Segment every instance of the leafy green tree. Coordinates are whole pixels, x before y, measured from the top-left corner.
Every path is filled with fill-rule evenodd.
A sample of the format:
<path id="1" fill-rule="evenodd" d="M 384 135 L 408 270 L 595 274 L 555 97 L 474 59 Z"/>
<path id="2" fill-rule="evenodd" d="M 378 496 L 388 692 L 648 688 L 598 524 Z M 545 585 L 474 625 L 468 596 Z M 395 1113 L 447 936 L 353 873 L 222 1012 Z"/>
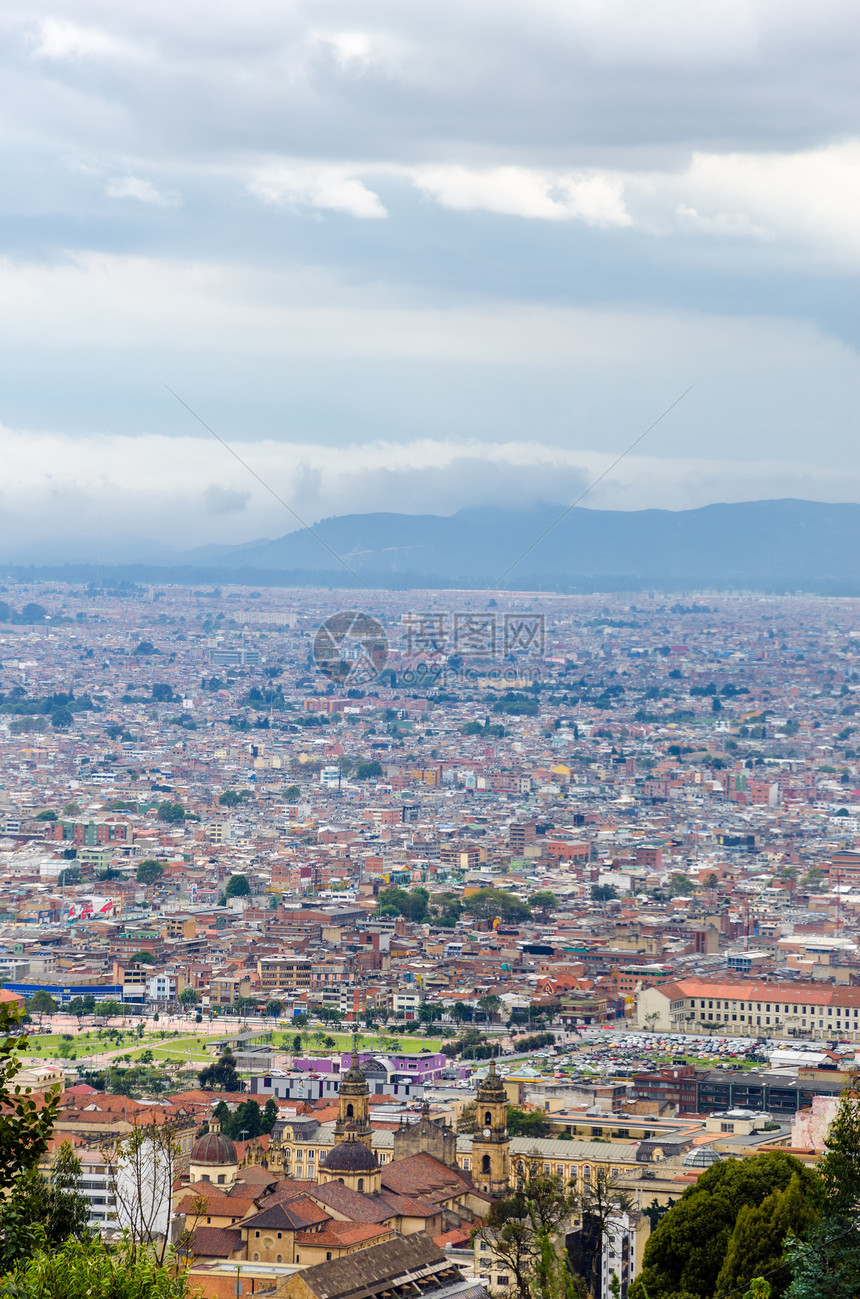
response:
<path id="1" fill-rule="evenodd" d="M 75 865 L 63 868 L 58 877 L 58 882 L 60 887 L 72 885 L 80 883 L 82 879 L 82 872 L 80 866 Z"/>
<path id="2" fill-rule="evenodd" d="M 226 898 L 249 896 L 251 891 L 247 877 L 244 874 L 232 875 L 226 887 L 225 892 Z"/>
<path id="3" fill-rule="evenodd" d="M 157 814 L 157 820 L 171 824 L 177 824 L 183 822 L 186 816 L 185 809 L 181 803 L 173 801 L 165 800 L 158 805 Z"/>
<path id="4" fill-rule="evenodd" d="M 463 910 L 480 918 L 487 919 L 498 917 L 506 921 L 514 921 L 530 919 L 532 914 L 528 905 L 503 889 L 489 887 L 476 891 L 463 901 Z"/>
<path id="5" fill-rule="evenodd" d="M 603 902 L 614 900 L 619 896 L 614 886 L 607 884 L 592 884 L 590 890 L 590 896 L 592 901 Z"/>
<path id="6" fill-rule="evenodd" d="M 250 799 L 250 793 L 246 790 L 238 792 L 231 789 L 223 792 L 220 796 L 218 801 L 220 805 L 228 807 L 234 807 L 242 804 L 246 802 Z"/>
<path id="7" fill-rule="evenodd" d="M 35 818 L 36 821 L 47 822 L 56 822 L 58 818 L 56 812 L 52 810 L 45 810 L 38 813 Z"/>
<path id="8" fill-rule="evenodd" d="M 667 1299 L 683 1294 L 694 1299 L 710 1299 L 717 1291 L 717 1281 L 723 1267 L 728 1261 L 733 1236 L 742 1208 L 757 1208 L 777 1192 L 785 1192 L 795 1176 L 803 1202 L 814 1208 L 818 1193 L 817 1174 L 781 1150 L 746 1159 L 719 1162 L 707 1169 L 661 1221 L 645 1247 L 642 1272 L 631 1289 L 631 1299 Z M 742 1266 L 746 1271 L 746 1282 L 763 1271 L 755 1257 L 746 1217 L 741 1222 L 731 1267 L 738 1275 Z M 772 1257 L 772 1234 L 768 1231 L 761 1242 L 766 1260 Z M 787 1210 L 797 1205 L 795 1193 L 783 1206 Z"/>
<path id="9" fill-rule="evenodd" d="M 576 1207 L 576 1191 L 565 1186 L 560 1176 L 544 1174 L 538 1161 L 521 1162 L 517 1168 L 517 1185 L 515 1191 L 492 1204 L 488 1218 L 478 1233 L 514 1281 L 512 1294 L 524 1299 L 567 1299 L 564 1290 L 554 1293 L 547 1289 L 546 1244 L 559 1253 L 564 1230 Z"/>
<path id="10" fill-rule="evenodd" d="M 792 1277 L 786 1299 L 854 1299 L 860 1291 L 860 1231 L 857 1226 L 860 1207 L 860 1084 L 855 1074 L 844 1093 L 826 1141 L 826 1152 L 818 1166 L 822 1184 L 821 1217 L 805 1239 L 790 1240 L 785 1248 Z"/>
<path id="11" fill-rule="evenodd" d="M 773 1299 L 781 1299 L 790 1280 L 789 1265 L 784 1256 L 784 1244 L 790 1234 L 803 1238 L 819 1217 L 810 1194 L 804 1192 L 798 1177 L 794 1175 L 785 1190 L 775 1190 L 758 1206 L 744 1205 L 738 1215 L 725 1259 L 717 1280 L 717 1292 L 722 1294 L 747 1287 L 755 1277 L 763 1274 L 769 1278 Z"/>
<path id="12" fill-rule="evenodd" d="M 552 911 L 556 909 L 558 901 L 555 895 L 550 891 L 538 891 L 530 896 L 529 900 L 529 904 L 532 910 L 536 911 L 544 918 Z"/>
<path id="13" fill-rule="evenodd" d="M 510 1136 L 522 1136 L 534 1138 L 544 1138 L 550 1135 L 551 1129 L 545 1115 L 540 1111 L 526 1111 L 510 1105 L 507 1111 L 507 1129 Z"/>
<path id="14" fill-rule="evenodd" d="M 20 1068 L 20 1052 L 27 1048 L 28 1037 L 19 1033 L 20 1013 L 14 1003 L 0 1002 L 0 1192 L 13 1184 L 22 1171 L 32 1167 L 46 1151 L 56 1118 L 59 1099 L 59 1089 L 51 1089 L 40 1106 L 30 1096 L 29 1092 L 13 1082 Z"/>
<path id="15" fill-rule="evenodd" d="M 130 963 L 153 965 L 157 962 L 153 953 L 142 948 L 132 955 L 130 959 Z"/>
<path id="16" fill-rule="evenodd" d="M 486 1018 L 488 1022 L 491 1022 L 500 1009 L 503 1004 L 500 997 L 494 994 L 486 994 L 479 998 L 478 1003 L 478 1007 Z"/>
<path id="17" fill-rule="evenodd" d="M 166 683 L 154 683 L 151 688 L 152 698 L 154 702 L 171 702 L 174 698 L 174 694 L 170 685 Z"/>
<path id="18" fill-rule="evenodd" d="M 189 986 L 184 989 L 177 995 L 177 1002 L 185 1009 L 197 1004 L 200 1000 L 200 993 L 194 988 Z"/>
<path id="19" fill-rule="evenodd" d="M 40 1017 L 40 1023 L 42 1015 L 55 1013 L 57 1009 L 57 1003 L 53 997 L 44 989 L 39 989 L 32 995 L 27 1004 L 28 1012 L 32 1015 L 37 1013 Z"/>
<path id="20" fill-rule="evenodd" d="M 191 1289 L 185 1272 L 173 1265 L 169 1254 L 164 1261 L 126 1237 L 118 1246 L 109 1246 L 97 1236 L 87 1236 L 81 1239 L 69 1238 L 57 1249 L 41 1249 L 24 1260 L 4 1280 L 3 1294 L 15 1299 L 190 1299 Z"/>
<path id="21" fill-rule="evenodd" d="M 198 1074 L 199 1084 L 203 1090 L 220 1090 L 230 1092 L 237 1092 L 242 1090 L 242 1083 L 236 1068 L 236 1060 L 229 1048 L 216 1061 L 200 1070 Z"/>
<path id="22" fill-rule="evenodd" d="M 429 914 L 429 892 L 421 886 L 407 891 L 401 888 L 391 887 L 380 891 L 377 900 L 377 914 L 398 914 L 417 923 L 424 923 Z"/>
<path id="23" fill-rule="evenodd" d="M 136 873 L 136 881 L 146 886 L 150 886 L 155 883 L 161 880 L 164 874 L 164 868 L 160 863 L 153 859 L 146 859 L 138 865 Z"/>
<path id="24" fill-rule="evenodd" d="M 279 999 L 275 998 L 270 1000 L 266 1003 L 265 1010 L 266 1015 L 272 1017 L 276 1017 L 280 1015 L 284 1008 L 284 1002 Z"/>
<path id="25" fill-rule="evenodd" d="M 94 996 L 88 993 L 86 996 L 73 998 L 68 1005 L 68 1009 L 71 1014 L 80 1017 L 85 1014 L 92 1014 L 95 1010 L 96 1005 Z"/>
<path id="26" fill-rule="evenodd" d="M 122 1015 L 123 1011 L 122 1003 L 114 999 L 106 999 L 98 1004 L 98 1010 L 100 1014 L 106 1018 L 112 1018 Z"/>
<path id="27" fill-rule="evenodd" d="M 274 1099 L 270 1097 L 267 1101 L 261 1117 L 261 1129 L 263 1133 L 271 1133 L 278 1116 L 278 1108 Z"/>
<path id="28" fill-rule="evenodd" d="M 695 885 L 685 875 L 675 873 L 669 879 L 668 889 L 670 896 L 691 895 L 695 890 Z"/>
<path id="29" fill-rule="evenodd" d="M 81 1164 L 69 1142 L 64 1142 L 55 1153 L 48 1177 L 43 1176 L 38 1167 L 32 1166 L 20 1175 L 8 1196 L 0 1200 L 0 1273 L 5 1273 L 41 1247 L 55 1248 L 68 1238 L 86 1235 L 89 1221 L 89 1204 L 82 1192 Z"/>
<path id="30" fill-rule="evenodd" d="M 356 778 L 360 780 L 368 780 L 378 778 L 382 776 L 382 766 L 377 760 L 358 762 L 355 773 Z"/>

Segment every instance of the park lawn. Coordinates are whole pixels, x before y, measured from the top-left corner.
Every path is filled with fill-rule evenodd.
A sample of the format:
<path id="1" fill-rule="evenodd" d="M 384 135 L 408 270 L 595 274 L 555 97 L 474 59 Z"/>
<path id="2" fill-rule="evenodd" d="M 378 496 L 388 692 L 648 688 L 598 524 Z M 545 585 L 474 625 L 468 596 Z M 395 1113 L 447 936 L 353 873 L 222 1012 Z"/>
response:
<path id="1" fill-rule="evenodd" d="M 71 1041 L 67 1043 L 78 1056 L 98 1053 L 104 1051 L 119 1049 L 129 1043 L 138 1043 L 137 1033 L 122 1034 L 122 1040 L 118 1043 L 105 1039 L 100 1039 L 91 1031 L 73 1036 Z M 62 1035 L 58 1034 L 39 1035 L 29 1038 L 26 1048 L 22 1051 L 23 1055 L 38 1057 L 55 1056 L 64 1039 Z"/>
<path id="2" fill-rule="evenodd" d="M 203 1064 L 212 1062 L 215 1053 L 205 1051 L 206 1038 L 193 1035 L 183 1038 L 158 1041 L 151 1035 L 132 1052 L 132 1060 L 138 1060 L 145 1050 L 150 1050 L 153 1055 L 153 1060 L 174 1061 Z"/>
<path id="3" fill-rule="evenodd" d="M 408 1034 L 387 1034 L 382 1037 L 365 1031 L 359 1034 L 359 1052 L 371 1051 L 389 1054 L 419 1054 L 425 1049 L 432 1053 L 438 1053 L 444 1039 Z M 353 1039 L 350 1033 L 325 1033 L 325 1037 L 332 1037 L 335 1041 L 335 1047 L 326 1047 L 315 1039 L 316 1029 L 309 1030 L 296 1028 L 294 1032 L 287 1031 L 282 1038 L 276 1038 L 277 1044 L 284 1043 L 284 1049 L 292 1049 L 293 1038 L 300 1033 L 303 1041 L 302 1055 L 324 1055 L 334 1051 L 351 1051 Z M 390 1040 L 396 1040 L 399 1044 L 397 1051 L 383 1044 Z"/>

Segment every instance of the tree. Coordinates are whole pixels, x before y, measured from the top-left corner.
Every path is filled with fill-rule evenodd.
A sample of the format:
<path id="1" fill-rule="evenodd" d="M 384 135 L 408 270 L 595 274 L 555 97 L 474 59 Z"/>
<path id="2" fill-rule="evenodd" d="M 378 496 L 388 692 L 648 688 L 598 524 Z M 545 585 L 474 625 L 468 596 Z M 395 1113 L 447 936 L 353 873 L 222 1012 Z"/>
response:
<path id="1" fill-rule="evenodd" d="M 303 1039 L 301 1033 L 294 1035 L 292 1042 L 292 1050 L 295 1055 L 301 1055 L 303 1048 Z"/>
<path id="2" fill-rule="evenodd" d="M 744 1267 L 744 1283 L 761 1274 L 746 1216 L 741 1221 L 734 1248 L 732 1238 L 743 1208 L 758 1208 L 776 1192 L 784 1192 L 796 1176 L 803 1203 L 814 1207 L 818 1191 L 817 1175 L 783 1150 L 745 1159 L 720 1162 L 708 1168 L 661 1221 L 645 1247 L 642 1272 L 631 1289 L 631 1299 L 664 1299 L 682 1293 L 695 1299 L 710 1299 L 717 1291 L 717 1281 L 732 1249 L 734 1261 L 729 1265 L 737 1276 Z M 767 1231 L 761 1243 L 764 1259 L 772 1258 L 772 1232 Z M 785 1208 L 797 1203 L 794 1191 Z"/>
<path id="3" fill-rule="evenodd" d="M 73 715 L 71 711 L 68 707 L 63 706 L 56 709 L 51 713 L 51 725 L 56 729 L 67 729 L 71 727 L 73 720 Z"/>
<path id="4" fill-rule="evenodd" d="M 152 699 L 156 702 L 171 702 L 174 698 L 174 694 L 170 685 L 166 683 L 154 683 L 151 689 Z"/>
<path id="5" fill-rule="evenodd" d="M 164 869 L 162 865 L 153 859 L 146 859 L 138 865 L 136 873 L 136 882 L 149 886 L 161 880 L 164 874 Z"/>
<path id="6" fill-rule="evenodd" d="M 531 1160 L 517 1165 L 517 1187 L 511 1194 L 493 1203 L 487 1220 L 477 1233 L 515 1281 L 511 1292 L 521 1299 L 543 1299 L 547 1293 L 544 1257 L 546 1242 L 555 1250 L 576 1207 L 576 1193 L 571 1187 L 566 1188 L 561 1177 L 542 1173 L 538 1160 Z"/>
<path id="7" fill-rule="evenodd" d="M 479 998 L 478 1003 L 478 1007 L 484 1014 L 488 1022 L 492 1021 L 498 1012 L 502 1005 L 501 998 L 494 994 L 486 994 Z"/>
<path id="8" fill-rule="evenodd" d="M 189 986 L 182 990 L 177 997 L 177 1002 L 184 1008 L 189 1008 L 197 1004 L 200 1000 L 200 993 L 194 988 Z"/>
<path id="9" fill-rule="evenodd" d="M 8 1196 L 0 1200 L 0 1273 L 4 1273 L 41 1247 L 55 1248 L 70 1237 L 86 1235 L 89 1219 L 89 1204 L 81 1189 L 81 1164 L 69 1142 L 64 1142 L 55 1153 L 47 1179 L 35 1165 L 24 1171 L 18 1178 Z"/>
<path id="10" fill-rule="evenodd" d="M 805 1193 L 796 1174 L 784 1190 L 775 1190 L 758 1206 L 743 1205 L 738 1215 L 725 1259 L 717 1280 L 717 1292 L 721 1294 L 744 1288 L 759 1274 L 766 1275 L 770 1282 L 773 1299 L 782 1299 L 790 1279 L 789 1265 L 784 1255 L 784 1244 L 789 1235 L 803 1238 L 819 1216 L 810 1196 Z"/>
<path id="11" fill-rule="evenodd" d="M 362 780 L 368 780 L 377 778 L 382 776 L 382 766 L 377 760 L 358 762 L 355 774 L 357 779 Z"/>
<path id="12" fill-rule="evenodd" d="M 218 801 L 220 805 L 228 807 L 235 807 L 247 801 L 250 797 L 249 791 L 244 791 L 238 792 L 231 789 L 223 792 L 220 796 Z"/>
<path id="13" fill-rule="evenodd" d="M 476 1129 L 476 1118 L 477 1108 L 475 1100 L 466 1103 L 457 1119 L 456 1126 L 457 1133 L 474 1133 Z"/>
<path id="14" fill-rule="evenodd" d="M 123 1011 L 123 1007 L 121 1003 L 114 999 L 106 999 L 98 1004 L 98 1009 L 100 1014 L 106 1018 L 112 1018 L 122 1015 Z"/>
<path id="15" fill-rule="evenodd" d="M 607 1168 L 598 1166 L 592 1180 L 585 1183 L 580 1204 L 584 1230 L 593 1242 L 588 1273 L 584 1278 L 590 1294 L 596 1293 L 603 1249 L 608 1237 L 613 1219 L 618 1215 L 631 1212 L 635 1202 L 633 1196 L 617 1184 Z"/>
<path id="16" fill-rule="evenodd" d="M 605 902 L 617 899 L 618 895 L 617 891 L 614 886 L 607 884 L 592 884 L 590 891 L 590 896 L 592 901 Z"/>
<path id="17" fill-rule="evenodd" d="M 169 1219 L 171 1211 L 173 1182 L 178 1175 L 182 1149 L 177 1122 L 165 1118 L 148 1123 L 137 1124 L 126 1134 L 105 1142 L 100 1151 L 108 1170 L 110 1194 L 114 1197 L 117 1217 L 121 1227 L 128 1232 L 134 1243 L 150 1251 L 161 1265 L 165 1263 L 170 1247 Z"/>
<path id="18" fill-rule="evenodd" d="M 15 1271 L 5 1278 L 4 1293 L 17 1299 L 143 1299 L 189 1299 L 190 1289 L 186 1273 L 173 1267 L 163 1267 L 153 1255 L 137 1247 L 134 1241 L 126 1239 L 117 1246 L 108 1246 L 98 1237 L 88 1236 L 82 1239 L 69 1238 L 56 1250 L 41 1249 L 20 1263 Z"/>
<path id="19" fill-rule="evenodd" d="M 278 998 L 273 998 L 266 1003 L 265 1010 L 266 1015 L 270 1017 L 277 1017 L 283 1012 L 284 1006 L 284 1002 Z"/>
<path id="20" fill-rule="evenodd" d="M 65 867 L 60 873 L 58 877 L 58 882 L 61 887 L 80 883 L 82 879 L 82 872 L 80 866 L 76 866 Z"/>
<path id="21" fill-rule="evenodd" d="M 178 824 L 185 820 L 186 813 L 182 804 L 178 802 L 174 802 L 167 800 L 162 802 L 158 805 L 157 814 L 157 820 L 171 824 Z"/>
<path id="22" fill-rule="evenodd" d="M 261 1123 L 261 1129 L 263 1133 L 271 1133 L 278 1116 L 278 1108 L 274 1099 L 270 1097 L 267 1101 L 262 1114 Z"/>
<path id="23" fill-rule="evenodd" d="M 410 890 L 393 887 L 380 890 L 377 900 L 377 914 L 401 915 L 417 923 L 424 923 L 429 915 L 429 892 L 421 886 Z"/>
<path id="24" fill-rule="evenodd" d="M 17 1031 L 21 1015 L 14 1003 L 0 1002 L 0 1191 L 10 1187 L 22 1171 L 34 1165 L 46 1151 L 57 1114 L 60 1090 L 56 1087 L 47 1093 L 41 1104 L 31 1098 L 28 1089 L 23 1089 L 12 1081 L 20 1068 L 19 1052 L 27 1048 L 28 1038 Z"/>
<path id="25" fill-rule="evenodd" d="M 530 896 L 529 900 L 529 904 L 533 910 L 538 912 L 543 919 L 547 918 L 548 913 L 556 909 L 558 904 L 556 896 L 550 891 L 538 891 Z"/>
<path id="26" fill-rule="evenodd" d="M 857 1227 L 857 1215 L 860 1204 L 860 1086 L 855 1074 L 844 1093 L 826 1141 L 826 1152 L 818 1167 L 822 1185 L 821 1218 L 808 1234 L 808 1239 L 788 1241 L 786 1252 L 792 1276 L 786 1299 L 812 1299 L 823 1294 L 829 1299 L 853 1299 L 860 1289 L 860 1234 Z"/>
<path id="27" fill-rule="evenodd" d="M 198 1078 L 201 1088 L 205 1090 L 221 1090 L 229 1092 L 242 1091 L 242 1083 L 237 1071 L 235 1058 L 228 1047 L 216 1061 L 200 1070 L 198 1074 Z"/>
<path id="28" fill-rule="evenodd" d="M 550 1125 L 542 1111 L 526 1111 L 510 1105 L 507 1111 L 507 1129 L 510 1136 L 522 1136 L 534 1138 L 544 1138 L 549 1136 L 551 1131 Z"/>
<path id="29" fill-rule="evenodd" d="M 668 888 L 670 896 L 691 895 L 695 890 L 695 886 L 687 877 L 681 874 L 675 873 L 670 877 Z"/>
<path id="30" fill-rule="evenodd" d="M 57 1008 L 57 1003 L 53 997 L 44 989 L 39 989 L 32 996 L 27 1004 L 27 1009 L 30 1014 L 38 1014 L 40 1018 L 40 1024 L 44 1014 L 52 1014 L 56 1012 Z"/>
<path id="31" fill-rule="evenodd" d="M 507 921 L 527 920 L 531 918 L 531 911 L 526 903 L 502 889 L 488 887 L 477 891 L 466 898 L 463 903 L 464 910 L 480 918 L 489 919 L 498 917 Z"/>
<path id="32" fill-rule="evenodd" d="M 154 954 L 148 950 L 140 949 L 130 957 L 130 964 L 141 964 L 154 965 L 156 961 Z"/>
<path id="33" fill-rule="evenodd" d="M 250 886 L 247 878 L 244 874 L 232 875 L 225 889 L 225 898 L 249 896 L 251 892 Z"/>

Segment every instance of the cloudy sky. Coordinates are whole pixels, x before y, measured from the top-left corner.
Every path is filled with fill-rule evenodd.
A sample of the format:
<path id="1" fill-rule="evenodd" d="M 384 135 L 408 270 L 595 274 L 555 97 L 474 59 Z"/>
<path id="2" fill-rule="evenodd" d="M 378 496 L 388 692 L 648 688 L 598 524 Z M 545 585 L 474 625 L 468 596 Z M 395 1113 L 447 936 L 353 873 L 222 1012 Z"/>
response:
<path id="1" fill-rule="evenodd" d="M 2 188 L 0 192 L 0 553 L 37 554 L 61 541 L 69 555 L 143 536 L 170 546 L 277 536 L 295 526 L 287 513 L 166 389 L 167 384 L 303 517 L 384 509 L 448 513 L 467 504 L 569 502 L 693 383 L 693 389 L 587 500 L 595 508 L 688 507 L 712 501 L 784 496 L 860 501 L 858 272 L 860 267 L 860 22 L 849 0 L 650 0 L 242 0 L 29 2 L 0 15 Z"/>

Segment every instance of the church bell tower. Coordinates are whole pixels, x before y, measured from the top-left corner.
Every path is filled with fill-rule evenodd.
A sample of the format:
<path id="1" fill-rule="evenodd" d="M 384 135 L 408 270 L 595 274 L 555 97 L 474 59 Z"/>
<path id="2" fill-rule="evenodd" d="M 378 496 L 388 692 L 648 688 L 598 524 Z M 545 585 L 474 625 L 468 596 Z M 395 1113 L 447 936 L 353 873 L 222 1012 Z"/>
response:
<path id="1" fill-rule="evenodd" d="M 366 1078 L 360 1066 L 356 1046 L 354 1042 L 350 1069 L 341 1077 L 339 1089 L 339 1114 L 335 1125 L 334 1136 L 335 1144 L 348 1140 L 356 1140 L 365 1145 L 368 1149 L 372 1149 L 372 1131 L 369 1115 L 369 1101 L 370 1093 Z"/>
<path id="2" fill-rule="evenodd" d="M 495 1061 L 491 1060 L 487 1076 L 479 1085 L 476 1097 L 475 1133 L 472 1146 L 472 1181 L 483 1191 L 496 1197 L 508 1193 L 510 1172 L 509 1139 L 507 1129 L 507 1112 L 508 1100 L 504 1085 L 496 1070 Z"/>

